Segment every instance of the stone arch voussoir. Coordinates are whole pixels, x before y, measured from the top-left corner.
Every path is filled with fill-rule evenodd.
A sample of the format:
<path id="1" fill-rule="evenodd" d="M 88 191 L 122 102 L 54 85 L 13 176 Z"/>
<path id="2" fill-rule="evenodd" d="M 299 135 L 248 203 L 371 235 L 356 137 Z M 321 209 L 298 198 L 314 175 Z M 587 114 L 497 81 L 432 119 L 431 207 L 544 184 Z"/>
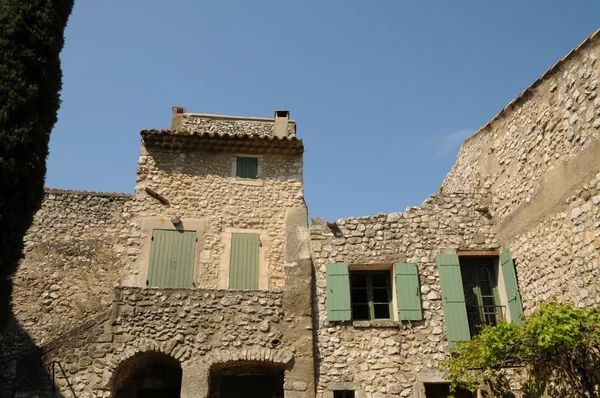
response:
<path id="1" fill-rule="evenodd" d="M 275 350 L 264 348 L 259 348 L 255 349 L 226 350 L 218 350 L 208 355 L 206 365 L 210 368 L 216 366 L 234 362 L 263 362 L 286 367 L 291 363 L 294 357 L 293 352 L 286 350 Z"/>
<path id="2" fill-rule="evenodd" d="M 120 354 L 114 355 L 114 359 L 107 364 L 110 370 L 110 375 L 104 388 L 111 390 L 117 374 L 121 366 L 125 365 L 139 355 L 154 354 L 160 354 L 170 358 L 177 362 L 181 368 L 184 360 L 189 359 L 191 351 L 188 347 L 180 346 L 177 341 L 173 341 L 163 344 L 159 344 L 152 340 L 144 339 L 136 340 L 136 345 L 125 348 Z"/>

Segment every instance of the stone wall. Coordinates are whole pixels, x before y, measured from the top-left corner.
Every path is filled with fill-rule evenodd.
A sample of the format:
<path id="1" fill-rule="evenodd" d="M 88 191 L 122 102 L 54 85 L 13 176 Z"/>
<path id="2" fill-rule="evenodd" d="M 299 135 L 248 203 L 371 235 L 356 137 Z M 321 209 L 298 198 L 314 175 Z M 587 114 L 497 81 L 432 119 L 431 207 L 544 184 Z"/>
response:
<path id="1" fill-rule="evenodd" d="M 485 194 L 442 193 L 432 196 L 419 207 L 409 208 L 407 212 L 337 220 L 335 226 L 337 237 L 325 223 L 318 219 L 311 220 L 311 244 L 316 275 L 315 320 L 317 331 L 316 360 L 318 364 L 317 377 L 317 397 L 331 397 L 331 391 L 339 389 L 357 390 L 358 396 L 379 397 L 416 397 L 417 380 L 423 380 L 423 374 L 433 373 L 439 382 L 441 378 L 435 367 L 448 353 L 445 331 L 436 255 L 443 251 L 462 249 L 486 249 L 498 247 L 493 222 L 476 210 L 490 200 Z M 416 322 L 359 322 L 349 323 L 331 322 L 327 321 L 326 282 L 326 263 L 360 264 L 364 270 L 372 266 L 391 265 L 398 262 L 418 263 L 424 320 Z"/>
<path id="2" fill-rule="evenodd" d="M 569 172 L 569 180 L 563 191 L 580 182 L 588 182 L 588 177 L 596 174 L 587 167 L 563 169 L 565 165 L 592 152 L 597 153 L 600 124 L 600 99 L 598 95 L 598 82 L 600 67 L 597 59 L 600 54 L 600 34 L 595 34 L 555 66 L 463 144 L 453 167 L 443 184 L 444 191 L 463 192 L 485 189 L 492 193 L 496 214 L 503 220 L 520 208 L 532 202 L 557 178 L 556 174 Z M 597 156 L 591 156 L 593 166 L 598 166 L 600 162 Z"/>
<path id="3" fill-rule="evenodd" d="M 285 367 L 285 389 L 296 391 L 296 396 L 304 396 L 312 381 L 294 378 L 292 373 L 294 366 L 294 354 L 302 342 L 290 337 L 294 334 L 293 327 L 283 310 L 283 292 L 170 289 L 116 288 L 115 299 L 110 316 L 79 329 L 48 346 L 43 347 L 45 363 L 60 359 L 79 397 L 110 397 L 112 382 L 120 364 L 140 353 L 161 352 L 177 360 L 181 365 L 183 373 L 181 398 L 206 397 L 208 393 L 210 368 L 217 365 L 254 361 Z M 68 397 L 67 380 L 61 380 L 60 391 Z"/>
<path id="4" fill-rule="evenodd" d="M 25 255 L 14 277 L 13 312 L 16 319 L 36 343 L 41 344 L 54 338 L 107 309 L 111 304 L 113 286 L 119 281 L 125 258 L 131 195 L 118 194 L 54 190 L 46 190 L 46 195 L 40 210 L 36 213 L 33 224 L 25 236 Z M 0 340 L 1 352 L 9 354 L 12 344 L 3 344 Z M 2 338 L 7 338 L 8 333 L 3 333 Z"/>
<path id="5" fill-rule="evenodd" d="M 189 150 L 181 150 L 152 147 L 142 149 L 132 210 L 134 214 L 129 242 L 129 260 L 127 276 L 124 280 L 125 285 L 145 286 L 148 261 L 148 248 L 152 231 L 147 225 L 160 225 L 164 228 L 174 228 L 170 220 L 175 214 L 181 218 L 184 230 L 189 225 L 195 225 L 201 232 L 197 243 L 196 286 L 203 288 L 227 288 L 227 280 L 223 280 L 223 262 L 229 258 L 226 233 L 248 231 L 261 234 L 268 284 L 265 288 L 282 290 L 285 282 L 284 261 L 284 234 L 286 215 L 292 208 L 306 209 L 303 196 L 302 156 L 274 155 L 270 154 L 256 155 L 259 159 L 259 180 L 239 180 L 232 175 L 237 154 Z M 169 205 L 165 205 L 148 194 L 146 188 L 153 189 L 169 201 Z"/>
<path id="6" fill-rule="evenodd" d="M 525 313 L 529 313 L 542 302 L 555 299 L 572 301 L 580 307 L 600 304 L 600 285 L 598 281 L 600 273 L 600 172 L 576 190 L 565 201 L 565 205 L 559 212 L 552 212 L 540 222 L 514 238 L 513 256 L 517 259 L 516 263 Z"/>
<path id="7" fill-rule="evenodd" d="M 600 254 L 599 200 L 598 195 L 600 164 L 600 98 L 598 94 L 600 34 L 596 32 L 553 67 L 498 115 L 464 143 L 455 164 L 443 184 L 444 192 L 466 191 L 485 188 L 493 198 L 489 209 L 496 221 L 499 241 L 502 245 L 513 249 L 525 312 L 530 313 L 540 302 L 552 299 L 569 300 L 581 306 L 599 302 L 598 291 L 598 261 Z"/>

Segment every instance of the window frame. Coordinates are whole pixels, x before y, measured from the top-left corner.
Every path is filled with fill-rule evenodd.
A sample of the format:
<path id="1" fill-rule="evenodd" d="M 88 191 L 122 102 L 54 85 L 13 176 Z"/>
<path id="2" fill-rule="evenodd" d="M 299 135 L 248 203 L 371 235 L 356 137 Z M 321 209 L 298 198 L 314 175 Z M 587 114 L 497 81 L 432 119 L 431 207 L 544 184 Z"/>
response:
<path id="1" fill-rule="evenodd" d="M 506 316 L 507 306 L 500 293 L 500 278 L 501 274 L 499 266 L 499 256 L 459 256 L 459 261 L 464 293 L 470 332 L 472 338 L 482 330 L 485 326 L 494 326 L 502 320 L 506 320 Z M 482 294 L 483 283 L 487 283 L 492 294 Z M 474 307 L 468 301 L 469 295 L 476 300 L 478 306 Z M 494 313 L 492 314 L 486 311 L 485 307 L 494 307 Z M 479 273 L 481 270 L 487 274 L 487 279 L 480 277 Z M 485 300 L 493 300 L 493 305 L 486 305 Z M 475 317 L 479 317 L 479 323 L 474 322 Z M 491 315 L 488 321 L 486 314 Z"/>
<path id="2" fill-rule="evenodd" d="M 351 321 L 373 321 L 395 321 L 394 310 L 394 302 L 395 298 L 393 293 L 392 284 L 394 280 L 391 274 L 390 270 L 371 270 L 355 269 L 349 268 L 350 287 Z M 380 289 L 377 287 L 373 288 L 373 275 L 385 275 L 388 311 L 388 317 L 384 318 L 379 318 L 375 317 L 375 304 L 380 305 L 385 303 L 383 302 L 375 302 L 373 298 L 373 289 Z M 366 275 L 366 281 L 367 299 L 366 303 L 361 302 L 356 304 L 352 298 L 354 289 L 364 289 L 361 287 L 352 287 L 352 275 Z M 363 318 L 359 319 L 355 317 L 355 305 L 364 305 L 366 304 L 368 308 L 368 318 Z"/>
<path id="3" fill-rule="evenodd" d="M 245 155 L 237 154 L 233 162 L 233 177 L 238 180 L 247 181 L 255 181 L 260 179 L 261 175 L 261 160 L 259 156 Z M 239 175 L 239 159 L 254 159 L 256 162 L 256 177 L 245 177 Z"/>

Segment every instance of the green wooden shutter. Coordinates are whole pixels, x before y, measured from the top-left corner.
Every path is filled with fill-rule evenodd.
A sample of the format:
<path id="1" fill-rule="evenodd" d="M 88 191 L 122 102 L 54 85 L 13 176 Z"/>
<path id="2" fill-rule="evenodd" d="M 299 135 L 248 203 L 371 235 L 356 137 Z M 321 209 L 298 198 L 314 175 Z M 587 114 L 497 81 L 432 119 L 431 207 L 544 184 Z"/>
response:
<path id="1" fill-rule="evenodd" d="M 254 290 L 258 289 L 259 270 L 260 242 L 259 235 L 254 234 L 232 233 L 229 279 L 229 289 L 236 290 Z"/>
<path id="2" fill-rule="evenodd" d="M 327 308 L 328 321 L 347 321 L 351 320 L 350 280 L 348 268 L 348 264 L 327 264 L 326 269 Z"/>
<path id="3" fill-rule="evenodd" d="M 153 230 L 148 275 L 148 287 L 155 287 L 182 288 L 191 288 L 193 284 L 194 258 L 196 242 L 196 231 L 191 231 Z"/>
<path id="4" fill-rule="evenodd" d="M 500 260 L 508 302 L 508 305 L 512 321 L 518 325 L 522 324 L 523 311 L 522 306 L 521 297 L 519 292 L 515 269 L 515 268 L 510 249 L 507 248 L 500 253 Z"/>
<path id="5" fill-rule="evenodd" d="M 470 334 L 460 268 L 459 257 L 455 254 L 438 254 L 437 259 L 441 289 L 442 299 L 448 343 L 449 348 L 454 348 L 458 341 L 466 341 L 470 340 Z"/>
<path id="6" fill-rule="evenodd" d="M 396 284 L 398 304 L 399 314 L 400 320 L 418 321 L 423 319 L 422 312 L 420 288 L 418 270 L 417 264 L 403 263 L 397 263 L 395 266 Z"/>
<path id="7" fill-rule="evenodd" d="M 246 157 L 237 157 L 236 166 L 236 176 L 241 178 L 245 178 L 256 179 L 258 176 L 258 158 Z"/>

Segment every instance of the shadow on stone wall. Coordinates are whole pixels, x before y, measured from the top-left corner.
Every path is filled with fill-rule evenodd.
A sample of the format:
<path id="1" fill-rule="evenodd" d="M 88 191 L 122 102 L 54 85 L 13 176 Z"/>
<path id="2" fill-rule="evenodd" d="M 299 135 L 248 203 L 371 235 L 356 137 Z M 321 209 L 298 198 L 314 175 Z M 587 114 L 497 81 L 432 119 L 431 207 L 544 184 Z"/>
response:
<path id="1" fill-rule="evenodd" d="M 52 377 L 52 368 L 48 369 L 42 362 L 42 352 L 12 313 L 6 325 L 0 334 L 0 387 L 0 398 L 26 397 L 35 396 L 41 398 L 62 397 L 55 386 Z M 55 378 L 63 376 L 55 365 Z"/>

